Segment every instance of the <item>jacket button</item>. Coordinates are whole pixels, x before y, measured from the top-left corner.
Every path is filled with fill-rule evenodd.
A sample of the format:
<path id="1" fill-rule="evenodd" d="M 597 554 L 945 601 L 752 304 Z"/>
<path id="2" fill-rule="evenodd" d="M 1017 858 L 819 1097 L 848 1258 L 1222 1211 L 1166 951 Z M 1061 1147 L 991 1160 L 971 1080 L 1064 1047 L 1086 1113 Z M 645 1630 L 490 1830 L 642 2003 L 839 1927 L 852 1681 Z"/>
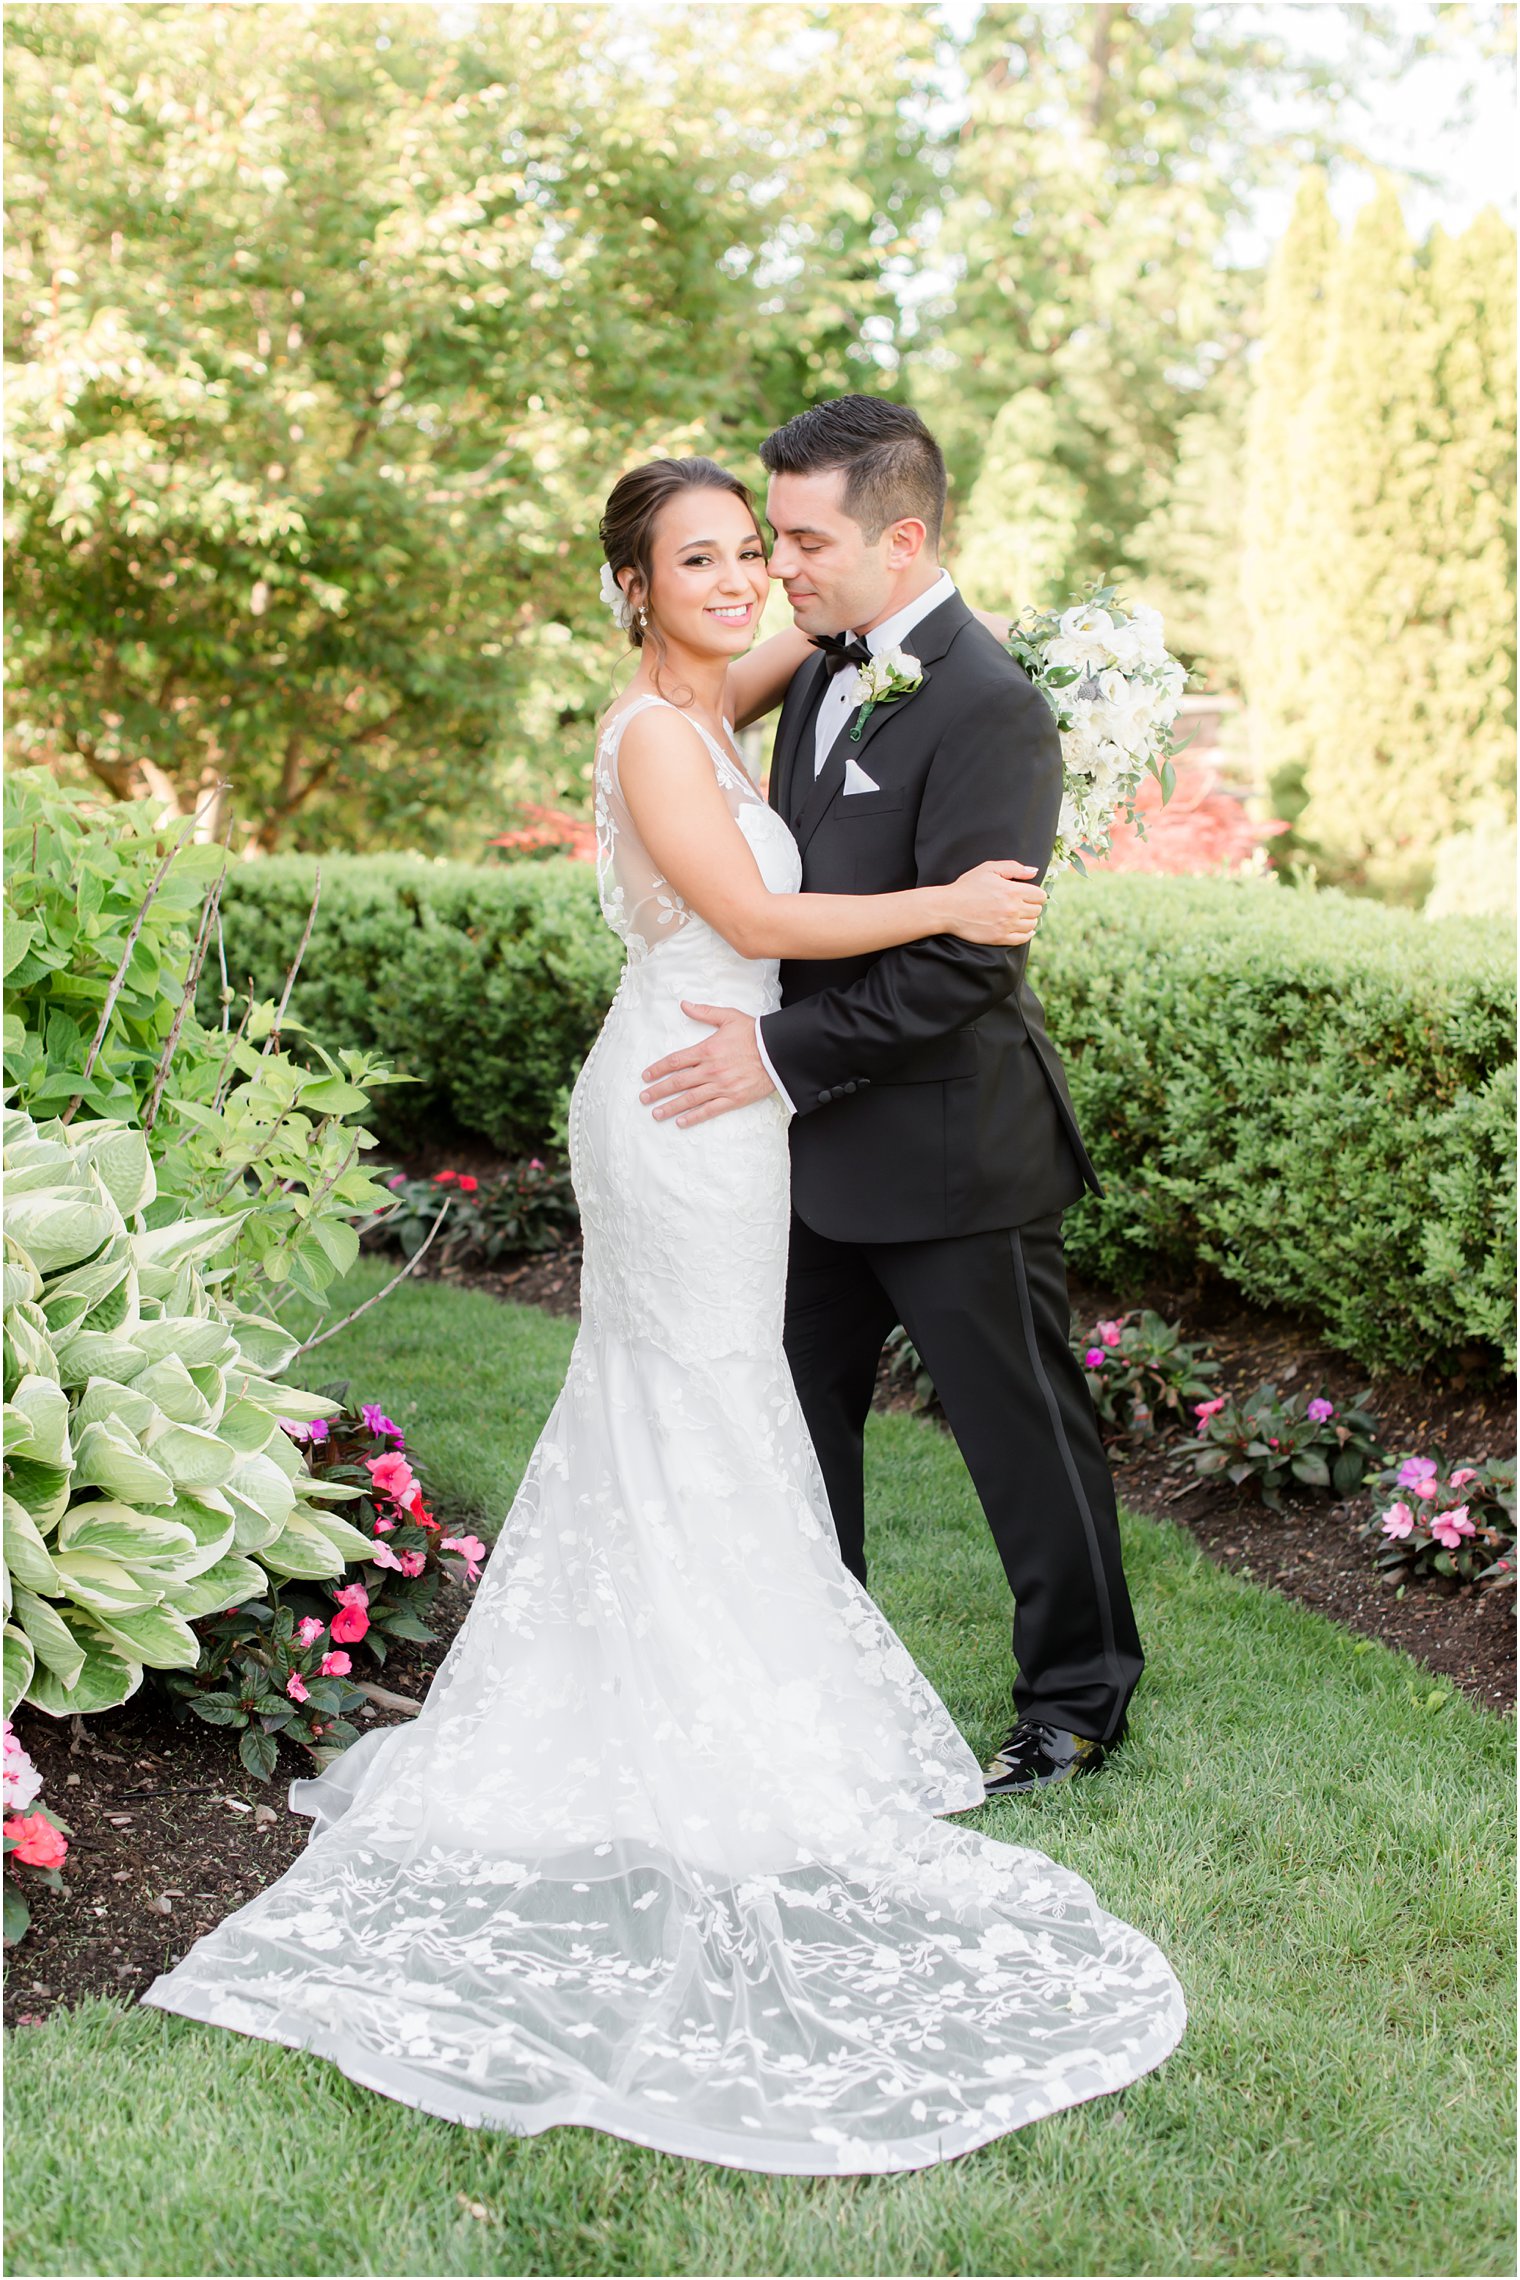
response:
<path id="1" fill-rule="evenodd" d="M 844 1084 L 843 1089 L 845 1093 L 852 1094 L 858 1089 L 855 1080 L 849 1080 Z"/>

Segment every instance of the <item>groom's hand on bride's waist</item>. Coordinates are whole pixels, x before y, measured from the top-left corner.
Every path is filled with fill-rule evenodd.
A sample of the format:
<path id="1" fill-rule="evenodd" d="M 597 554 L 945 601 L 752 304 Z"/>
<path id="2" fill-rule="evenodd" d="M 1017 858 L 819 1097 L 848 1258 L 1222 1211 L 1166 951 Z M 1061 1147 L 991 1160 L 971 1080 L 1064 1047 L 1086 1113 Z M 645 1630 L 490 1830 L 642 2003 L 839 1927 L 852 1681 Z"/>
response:
<path id="1" fill-rule="evenodd" d="M 690 1019 L 712 1025 L 712 1035 L 699 1043 L 670 1054 L 642 1072 L 645 1089 L 640 1096 L 657 1119 L 671 1119 L 683 1127 L 758 1101 L 776 1089 L 759 1053 L 754 1015 L 731 1008 L 707 1006 L 682 1000 L 682 1010 Z"/>

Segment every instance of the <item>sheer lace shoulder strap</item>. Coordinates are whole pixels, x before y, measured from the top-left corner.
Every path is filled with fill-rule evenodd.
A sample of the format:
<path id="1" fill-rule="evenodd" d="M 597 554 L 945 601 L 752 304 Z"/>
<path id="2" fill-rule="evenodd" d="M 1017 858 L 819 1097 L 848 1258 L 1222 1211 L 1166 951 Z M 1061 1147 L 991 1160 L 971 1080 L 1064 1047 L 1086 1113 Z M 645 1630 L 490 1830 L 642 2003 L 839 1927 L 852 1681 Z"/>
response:
<path id="1" fill-rule="evenodd" d="M 618 783 L 617 758 L 623 727 L 640 712 L 657 705 L 675 712 L 695 729 L 707 747 L 722 783 L 735 785 L 751 793 L 756 789 L 754 780 L 743 763 L 703 726 L 681 707 L 652 692 L 645 691 L 605 723 L 598 748 L 599 757 L 605 759 L 609 778 L 615 787 Z"/>

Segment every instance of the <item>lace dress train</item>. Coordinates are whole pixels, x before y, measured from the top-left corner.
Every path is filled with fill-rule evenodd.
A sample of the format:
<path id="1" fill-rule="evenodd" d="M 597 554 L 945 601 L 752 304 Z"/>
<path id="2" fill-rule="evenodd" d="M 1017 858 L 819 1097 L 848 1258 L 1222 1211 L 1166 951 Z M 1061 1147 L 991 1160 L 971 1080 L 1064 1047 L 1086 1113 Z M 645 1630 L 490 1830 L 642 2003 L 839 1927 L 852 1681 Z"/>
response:
<path id="1" fill-rule="evenodd" d="M 825 1494 L 780 1344 L 789 1216 L 786 1113 L 776 1098 L 681 1131 L 639 1105 L 641 1069 L 700 1028 L 679 1012 L 681 998 L 765 1011 L 778 999 L 774 964 L 741 959 L 660 881 L 631 828 L 616 772 L 621 726 L 648 698 L 613 720 L 597 752 L 597 812 L 603 909 L 630 951 L 616 998 L 572 1096 L 572 1166 L 585 1229 L 582 1320 L 566 1378 L 463 1624 L 415 1721 L 366 1736 L 289 1798 L 316 1825 L 286 1875 L 201 1940 L 142 1999 L 200 2020 L 324 2054 L 356 2081 L 450 2120 L 531 2133 L 562 2123 L 588 2124 L 665 2151 L 756 2170 L 821 2174 L 918 2168 L 1138 2078 L 1168 2055 L 1186 2023 L 1181 1987 L 1158 1949 L 1046 1856 L 936 1819 L 983 1798 L 978 1766 L 938 1698 L 838 1554 Z M 774 892 L 799 885 L 796 844 L 724 744 L 708 740 L 724 796 Z"/>

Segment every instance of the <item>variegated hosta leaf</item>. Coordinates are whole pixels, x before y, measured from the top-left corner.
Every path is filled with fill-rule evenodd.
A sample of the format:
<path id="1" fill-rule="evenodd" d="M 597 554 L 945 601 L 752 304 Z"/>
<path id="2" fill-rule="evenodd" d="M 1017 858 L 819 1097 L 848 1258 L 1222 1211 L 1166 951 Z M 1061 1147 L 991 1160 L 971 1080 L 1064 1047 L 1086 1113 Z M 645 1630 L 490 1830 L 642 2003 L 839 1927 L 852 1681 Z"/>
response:
<path id="1" fill-rule="evenodd" d="M 112 1497 L 134 1504 L 157 1505 L 173 1501 L 174 1487 L 170 1476 L 146 1454 L 133 1434 L 112 1422 L 98 1421 L 76 1430 L 74 1487 L 96 1486 Z"/>
<path id="2" fill-rule="evenodd" d="M 195 1554 L 199 1542 L 193 1530 L 173 1517 L 145 1512 L 117 1500 L 104 1499 L 74 1505 L 58 1524 L 56 1557 L 61 1570 L 68 1572 L 65 1555 L 76 1552 L 99 1554 L 126 1567 L 135 1585 L 141 1583 L 149 1598 L 156 1597 L 159 1586 L 147 1577 L 134 1574 L 142 1560 L 176 1560 Z"/>
<path id="3" fill-rule="evenodd" d="M 251 1455 L 272 1447 L 275 1441 L 285 1439 L 274 1416 L 259 1405 L 235 1399 L 224 1410 L 218 1425 L 219 1435 L 243 1454 Z"/>
<path id="4" fill-rule="evenodd" d="M 127 1237 L 123 1234 L 95 1259 L 47 1283 L 41 1308 L 54 1335 L 61 1335 L 81 1326 L 131 1279 L 132 1270 Z M 91 1325 L 99 1331 L 118 1327 L 126 1312 L 124 1303 L 113 1323 L 98 1319 Z"/>
<path id="5" fill-rule="evenodd" d="M 267 1451 L 243 1458 L 224 1485 L 224 1490 L 235 1505 L 251 1508 L 283 1525 L 296 1504 L 296 1486 Z M 237 1540 L 240 1549 L 248 1549 L 240 1532 Z"/>
<path id="6" fill-rule="evenodd" d="M 10 1415 L 24 1418 L 28 1430 L 18 1439 L 7 1434 L 7 1454 L 21 1454 L 41 1464 L 67 1469 L 72 1461 L 69 1434 L 69 1402 L 61 1386 L 44 1376 L 30 1375 L 19 1381 L 6 1406 Z"/>
<path id="7" fill-rule="evenodd" d="M 77 1436 L 85 1426 L 95 1423 L 110 1423 L 138 1436 L 150 1428 L 158 1414 L 152 1401 L 129 1386 L 103 1377 L 91 1379 L 77 1401 L 73 1417 L 74 1432 Z"/>
<path id="8" fill-rule="evenodd" d="M 126 1217 L 146 1208 L 157 1196 L 156 1180 L 146 1138 L 142 1132 L 113 1120 L 84 1120 L 71 1127 L 71 1148 L 86 1156 L 118 1209 Z"/>
<path id="9" fill-rule="evenodd" d="M 120 1562 L 93 1551 L 59 1551 L 55 1560 L 65 1595 L 87 1611 L 99 1611 L 108 1615 L 157 1603 L 163 1589 L 157 1582 L 149 1583 Z"/>
<path id="10" fill-rule="evenodd" d="M 56 1524 L 68 1507 L 71 1494 L 71 1473 L 63 1468 L 47 1466 L 19 1456 L 6 1459 L 6 1474 L 11 1494 L 26 1508 L 36 1526 L 45 1534 Z"/>
<path id="11" fill-rule="evenodd" d="M 25 1507 L 8 1490 L 4 1496 L 4 1557 L 6 1568 L 18 1582 L 43 1595 L 56 1593 L 60 1587 L 56 1569 L 45 1540 Z"/>
<path id="12" fill-rule="evenodd" d="M 46 1320 L 39 1307 L 24 1299 L 12 1307 L 5 1316 L 5 1384 L 10 1388 L 26 1375 L 45 1376 L 57 1384 L 61 1374 Z"/>
<path id="13" fill-rule="evenodd" d="M 254 1562 L 235 1553 L 230 1553 L 189 1580 L 175 1583 L 166 1592 L 165 1601 L 191 1622 L 211 1613 L 220 1613 L 245 1604 L 251 1599 L 261 1597 L 268 1589 L 268 1576 Z"/>
<path id="14" fill-rule="evenodd" d="M 40 1297 L 43 1287 L 43 1280 L 35 1265 L 20 1244 L 7 1235 L 4 1240 L 3 1305 L 6 1311 L 23 1300 L 34 1301 Z"/>
<path id="15" fill-rule="evenodd" d="M 314 1522 L 298 1512 L 293 1514 L 277 1537 L 259 1550 L 258 1559 L 276 1576 L 313 1580 L 340 1574 L 346 1564 L 344 1556 Z"/>
<path id="16" fill-rule="evenodd" d="M 121 1214 L 93 1175 L 89 1186 L 64 1191 L 53 1186 L 29 1193 L 7 1192 L 5 1203 L 8 1232 L 22 1245 L 44 1277 L 92 1257 L 122 1226 Z"/>
<path id="17" fill-rule="evenodd" d="M 17 1583 L 14 1594 L 13 1618 L 35 1650 L 37 1661 L 53 1672 L 65 1686 L 73 1684 L 83 1663 L 84 1648 L 56 1606 Z"/>
<path id="18" fill-rule="evenodd" d="M 341 1403 L 292 1385 L 280 1385 L 234 1369 L 230 1373 L 230 1391 L 239 1398 L 253 1401 L 276 1415 L 302 1424 L 341 1413 Z"/>
<path id="19" fill-rule="evenodd" d="M 177 1487 L 194 1491 L 223 1487 L 238 1464 L 238 1454 L 213 1433 L 161 1419 L 144 1435 L 144 1444 L 156 1462 L 167 1471 Z"/>
<path id="20" fill-rule="evenodd" d="M 238 1343 L 226 1324 L 214 1317 L 175 1316 L 142 1321 L 136 1341 L 150 1364 L 170 1357 L 178 1360 L 188 1371 L 208 1367 L 223 1367 L 238 1360 Z"/>
<path id="21" fill-rule="evenodd" d="M 204 1498 L 181 1494 L 175 1499 L 171 1512 L 157 1514 L 187 1528 L 195 1539 L 194 1549 L 178 1551 L 168 1557 L 154 1554 L 148 1564 L 155 1574 L 170 1576 L 176 1586 L 206 1570 L 233 1548 L 235 1517 L 230 1501 L 218 1491 L 209 1491 Z"/>
<path id="22" fill-rule="evenodd" d="M 130 1329 L 124 1329 L 105 1334 L 83 1329 L 57 1341 L 55 1352 L 61 1379 L 66 1387 L 82 1386 L 92 1377 L 98 1376 L 129 1384 L 144 1366 Z"/>
<path id="23" fill-rule="evenodd" d="M 33 1676 L 35 1656 L 31 1642 L 22 1631 L 7 1622 L 4 1631 L 3 1674 L 3 1715 L 8 1719 L 24 1696 Z"/>
<path id="24" fill-rule="evenodd" d="M 124 1657 L 154 1668 L 194 1668 L 202 1648 L 186 1619 L 167 1605 L 162 1604 L 109 1618 L 98 1614 L 95 1626 Z"/>
<path id="25" fill-rule="evenodd" d="M 53 1672 L 38 1669 L 34 1674 L 25 1699 L 44 1713 L 58 1717 L 94 1713 L 118 1706 L 136 1691 L 142 1680 L 142 1663 L 128 1660 L 112 1649 L 101 1632 L 90 1630 L 79 1675 L 72 1686 L 65 1686 Z"/>
<path id="26" fill-rule="evenodd" d="M 152 1274 L 155 1280 L 164 1273 L 177 1274 L 184 1266 L 203 1264 L 231 1245 L 247 1211 L 209 1218 L 175 1220 L 157 1229 L 139 1231 L 132 1235 L 133 1258 L 140 1275 Z M 26 1243 L 24 1231 L 17 1238 Z"/>
<path id="27" fill-rule="evenodd" d="M 369 1492 L 353 1484 L 343 1483 L 314 1476 L 305 1481 L 302 1494 L 308 1499 L 315 1498 L 338 1501 L 358 1500 Z"/>
<path id="28" fill-rule="evenodd" d="M 170 1353 L 142 1370 L 133 1382 L 137 1390 L 152 1400 L 167 1418 L 180 1425 L 206 1427 L 212 1418 L 212 1409 L 202 1389 L 177 1355 Z"/>
<path id="29" fill-rule="evenodd" d="M 278 1377 L 294 1357 L 299 1345 L 299 1339 L 276 1322 L 229 1305 L 225 1312 L 236 1336 L 242 1361 L 268 1378 Z"/>
<path id="30" fill-rule="evenodd" d="M 299 1515 L 317 1529 L 339 1553 L 345 1567 L 371 1558 L 374 1550 L 374 1539 L 335 1514 L 304 1506 L 298 1507 Z"/>

